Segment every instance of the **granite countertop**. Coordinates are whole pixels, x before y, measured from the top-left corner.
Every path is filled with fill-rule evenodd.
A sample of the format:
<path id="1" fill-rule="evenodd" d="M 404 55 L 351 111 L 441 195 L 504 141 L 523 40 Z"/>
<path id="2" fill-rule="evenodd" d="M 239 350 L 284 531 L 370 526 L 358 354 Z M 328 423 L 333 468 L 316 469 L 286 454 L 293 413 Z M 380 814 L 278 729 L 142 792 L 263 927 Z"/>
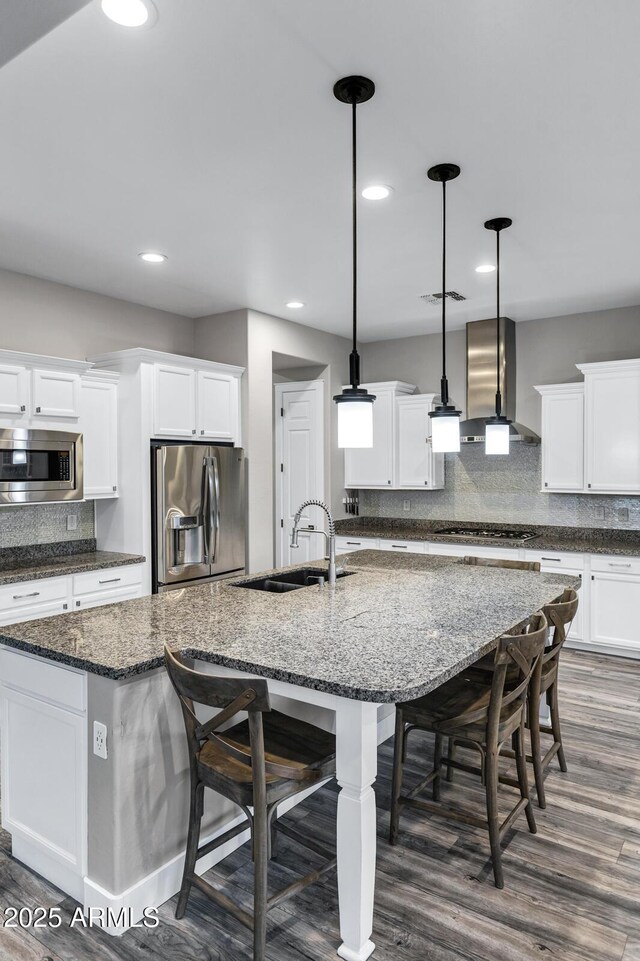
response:
<path id="1" fill-rule="evenodd" d="M 640 530 L 615 530 L 596 528 L 545 526 L 530 524 L 525 521 L 509 524 L 467 522 L 444 520 L 410 520 L 399 518 L 362 517 L 342 519 L 336 522 L 336 533 L 340 536 L 347 536 L 426 541 L 430 542 L 512 548 L 524 548 L 539 551 L 551 551 L 636 556 L 640 556 Z M 449 527 L 500 531 L 511 529 L 534 531 L 536 536 L 527 540 L 519 539 L 502 540 L 498 538 L 472 536 L 467 537 L 436 534 L 437 530 Z"/>
<path id="2" fill-rule="evenodd" d="M 96 550 L 94 538 L 75 542 L 61 542 L 17 548 L 7 548 L 0 550 L 0 586 L 27 581 L 99 570 L 145 562 L 145 556 L 114 552 Z"/>
<path id="3" fill-rule="evenodd" d="M 0 643 L 112 679 L 127 678 L 162 666 L 164 642 L 193 658 L 355 699 L 378 702 L 395 702 L 427 693 L 494 648 L 499 636 L 560 595 L 566 586 L 580 587 L 575 577 L 463 565 L 459 558 L 363 551 L 349 555 L 345 565 L 352 575 L 339 579 L 335 590 L 313 586 L 281 595 L 234 587 L 242 578 L 181 589 L 116 604 L 0 628 Z"/>

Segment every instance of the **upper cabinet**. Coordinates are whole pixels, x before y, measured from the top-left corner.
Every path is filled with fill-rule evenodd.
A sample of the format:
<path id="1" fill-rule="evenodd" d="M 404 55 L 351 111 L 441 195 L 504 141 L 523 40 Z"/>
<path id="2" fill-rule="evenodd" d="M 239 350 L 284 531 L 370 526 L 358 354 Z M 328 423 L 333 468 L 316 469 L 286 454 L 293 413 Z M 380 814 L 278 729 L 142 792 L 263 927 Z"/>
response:
<path id="1" fill-rule="evenodd" d="M 82 378 L 80 394 L 80 429 L 83 434 L 84 444 L 84 494 L 87 499 L 109 498 L 118 497 L 118 374 L 104 371 L 88 371 Z"/>
<path id="2" fill-rule="evenodd" d="M 0 416 L 8 427 L 7 421 L 17 424 L 28 419 L 29 391 L 29 372 L 26 367 L 7 364 L 1 364 L 0 369 Z"/>
<path id="3" fill-rule="evenodd" d="M 4 428 L 21 427 L 71 429 L 77 426 L 80 415 L 80 392 L 81 376 L 91 365 L 84 362 L 9 351 L 0 351 L 0 426 Z"/>
<path id="4" fill-rule="evenodd" d="M 39 418 L 50 418 L 54 420 L 68 419 L 77 420 L 80 415 L 80 376 L 77 372 L 46 369 L 33 369 L 32 374 L 32 413 Z"/>
<path id="5" fill-rule="evenodd" d="M 154 371 L 154 434 L 159 437 L 176 438 L 193 438 L 196 434 L 196 409 L 197 375 L 195 370 L 166 364 L 156 364 Z"/>
<path id="6" fill-rule="evenodd" d="M 431 421 L 429 413 L 434 407 L 437 398 L 435 394 L 410 395 L 396 398 L 396 416 L 397 420 L 396 441 L 396 468 L 394 481 L 395 487 L 402 489 L 440 489 L 444 487 L 444 455 L 433 453 L 431 437 Z"/>
<path id="7" fill-rule="evenodd" d="M 428 413 L 432 410 L 435 394 L 415 395 L 415 386 L 397 381 L 361 385 L 376 397 L 373 407 L 373 448 L 346 448 L 345 453 L 345 487 L 364 489 L 431 489 L 444 486 L 444 455 L 434 455 L 430 443 L 431 434 Z"/>
<path id="8" fill-rule="evenodd" d="M 197 432 L 199 437 L 221 441 L 234 441 L 238 435 L 239 423 L 239 379 L 235 376 L 222 371 L 200 370 L 197 374 Z"/>
<path id="9" fill-rule="evenodd" d="M 573 492 L 584 488 L 584 383 L 551 385 L 535 387 L 542 397 L 542 486 L 546 491 Z"/>
<path id="10" fill-rule="evenodd" d="M 588 490 L 595 492 L 624 493 L 640 493 L 640 359 L 596 364 L 578 365 L 585 378 L 585 393 L 586 431 L 585 437 L 586 459 L 586 485 Z"/>
<path id="11" fill-rule="evenodd" d="M 628 360 L 577 365 L 584 377 L 584 383 L 536 387 L 542 396 L 542 478 L 544 491 L 568 492 L 640 494 L 640 360 Z"/>

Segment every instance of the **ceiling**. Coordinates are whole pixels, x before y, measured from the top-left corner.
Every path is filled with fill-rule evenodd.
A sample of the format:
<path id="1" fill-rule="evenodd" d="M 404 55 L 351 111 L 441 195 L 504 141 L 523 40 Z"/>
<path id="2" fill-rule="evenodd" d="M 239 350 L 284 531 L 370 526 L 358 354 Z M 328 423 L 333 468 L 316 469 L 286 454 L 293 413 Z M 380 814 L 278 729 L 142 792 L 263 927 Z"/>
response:
<path id="1" fill-rule="evenodd" d="M 440 290 L 440 188 L 426 179 L 426 168 L 444 160 L 460 164 L 463 175 L 449 187 L 448 285 L 469 299 L 450 308 L 451 326 L 492 315 L 496 274 L 477 275 L 474 266 L 494 259 L 495 236 L 482 228 L 485 218 L 511 216 L 514 224 L 502 237 L 504 313 L 517 320 L 640 303 L 640 145 L 638 44 L 640 7 L 636 0 L 616 0 L 614 17 L 603 0 L 305 0 L 155 0 L 160 17 L 151 29 L 127 30 L 107 20 L 94 0 L 2 67 L 0 74 L 0 180 L 0 266 L 192 317 L 246 306 L 348 336 L 350 321 L 350 110 L 331 96 L 334 80 L 348 73 L 365 73 L 377 83 L 376 97 L 359 109 L 359 182 L 389 184 L 395 188 L 389 201 L 360 203 L 360 335 L 364 341 L 438 330 L 439 309 L 422 303 L 419 295 Z M 135 256 L 144 249 L 165 251 L 169 262 L 154 268 Z M 288 311 L 283 304 L 294 298 L 306 302 L 302 310 Z"/>

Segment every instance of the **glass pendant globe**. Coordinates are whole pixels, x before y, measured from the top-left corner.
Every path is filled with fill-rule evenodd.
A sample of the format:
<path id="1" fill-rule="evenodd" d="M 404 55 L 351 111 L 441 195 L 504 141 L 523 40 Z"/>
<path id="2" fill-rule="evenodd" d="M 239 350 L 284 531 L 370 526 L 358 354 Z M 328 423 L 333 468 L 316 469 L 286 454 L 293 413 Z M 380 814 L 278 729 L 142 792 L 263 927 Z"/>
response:
<path id="1" fill-rule="evenodd" d="M 487 424 L 485 431 L 485 455 L 500 455 L 509 454 L 510 446 L 510 429 L 509 424 Z"/>
<path id="2" fill-rule="evenodd" d="M 431 418 L 432 442 L 432 448 L 434 453 L 460 452 L 460 420 L 459 416 L 453 415 L 451 416 L 440 416 Z"/>
<path id="3" fill-rule="evenodd" d="M 373 444 L 373 403 L 360 401 L 342 401 L 337 404 L 338 414 L 338 448 L 371 448 Z"/>

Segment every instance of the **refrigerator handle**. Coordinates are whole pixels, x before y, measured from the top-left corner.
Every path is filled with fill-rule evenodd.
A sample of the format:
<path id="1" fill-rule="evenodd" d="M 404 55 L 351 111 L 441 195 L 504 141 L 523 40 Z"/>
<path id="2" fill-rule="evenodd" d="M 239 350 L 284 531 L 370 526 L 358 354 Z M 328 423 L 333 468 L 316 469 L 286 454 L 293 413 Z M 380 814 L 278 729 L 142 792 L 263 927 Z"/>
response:
<path id="1" fill-rule="evenodd" d="M 212 487 L 211 462 L 211 458 L 206 456 L 203 458 L 202 477 L 202 515 L 204 550 L 204 561 L 207 565 L 211 563 L 211 510 L 213 486 Z"/>
<path id="2" fill-rule="evenodd" d="M 216 559 L 218 542 L 218 536 L 220 525 L 220 490 L 219 475 L 218 458 L 214 455 L 211 459 L 212 463 L 213 483 L 213 489 L 215 493 L 215 505 L 210 501 L 209 510 L 210 522 L 212 529 L 213 549 L 211 552 L 210 563 L 214 563 Z"/>

